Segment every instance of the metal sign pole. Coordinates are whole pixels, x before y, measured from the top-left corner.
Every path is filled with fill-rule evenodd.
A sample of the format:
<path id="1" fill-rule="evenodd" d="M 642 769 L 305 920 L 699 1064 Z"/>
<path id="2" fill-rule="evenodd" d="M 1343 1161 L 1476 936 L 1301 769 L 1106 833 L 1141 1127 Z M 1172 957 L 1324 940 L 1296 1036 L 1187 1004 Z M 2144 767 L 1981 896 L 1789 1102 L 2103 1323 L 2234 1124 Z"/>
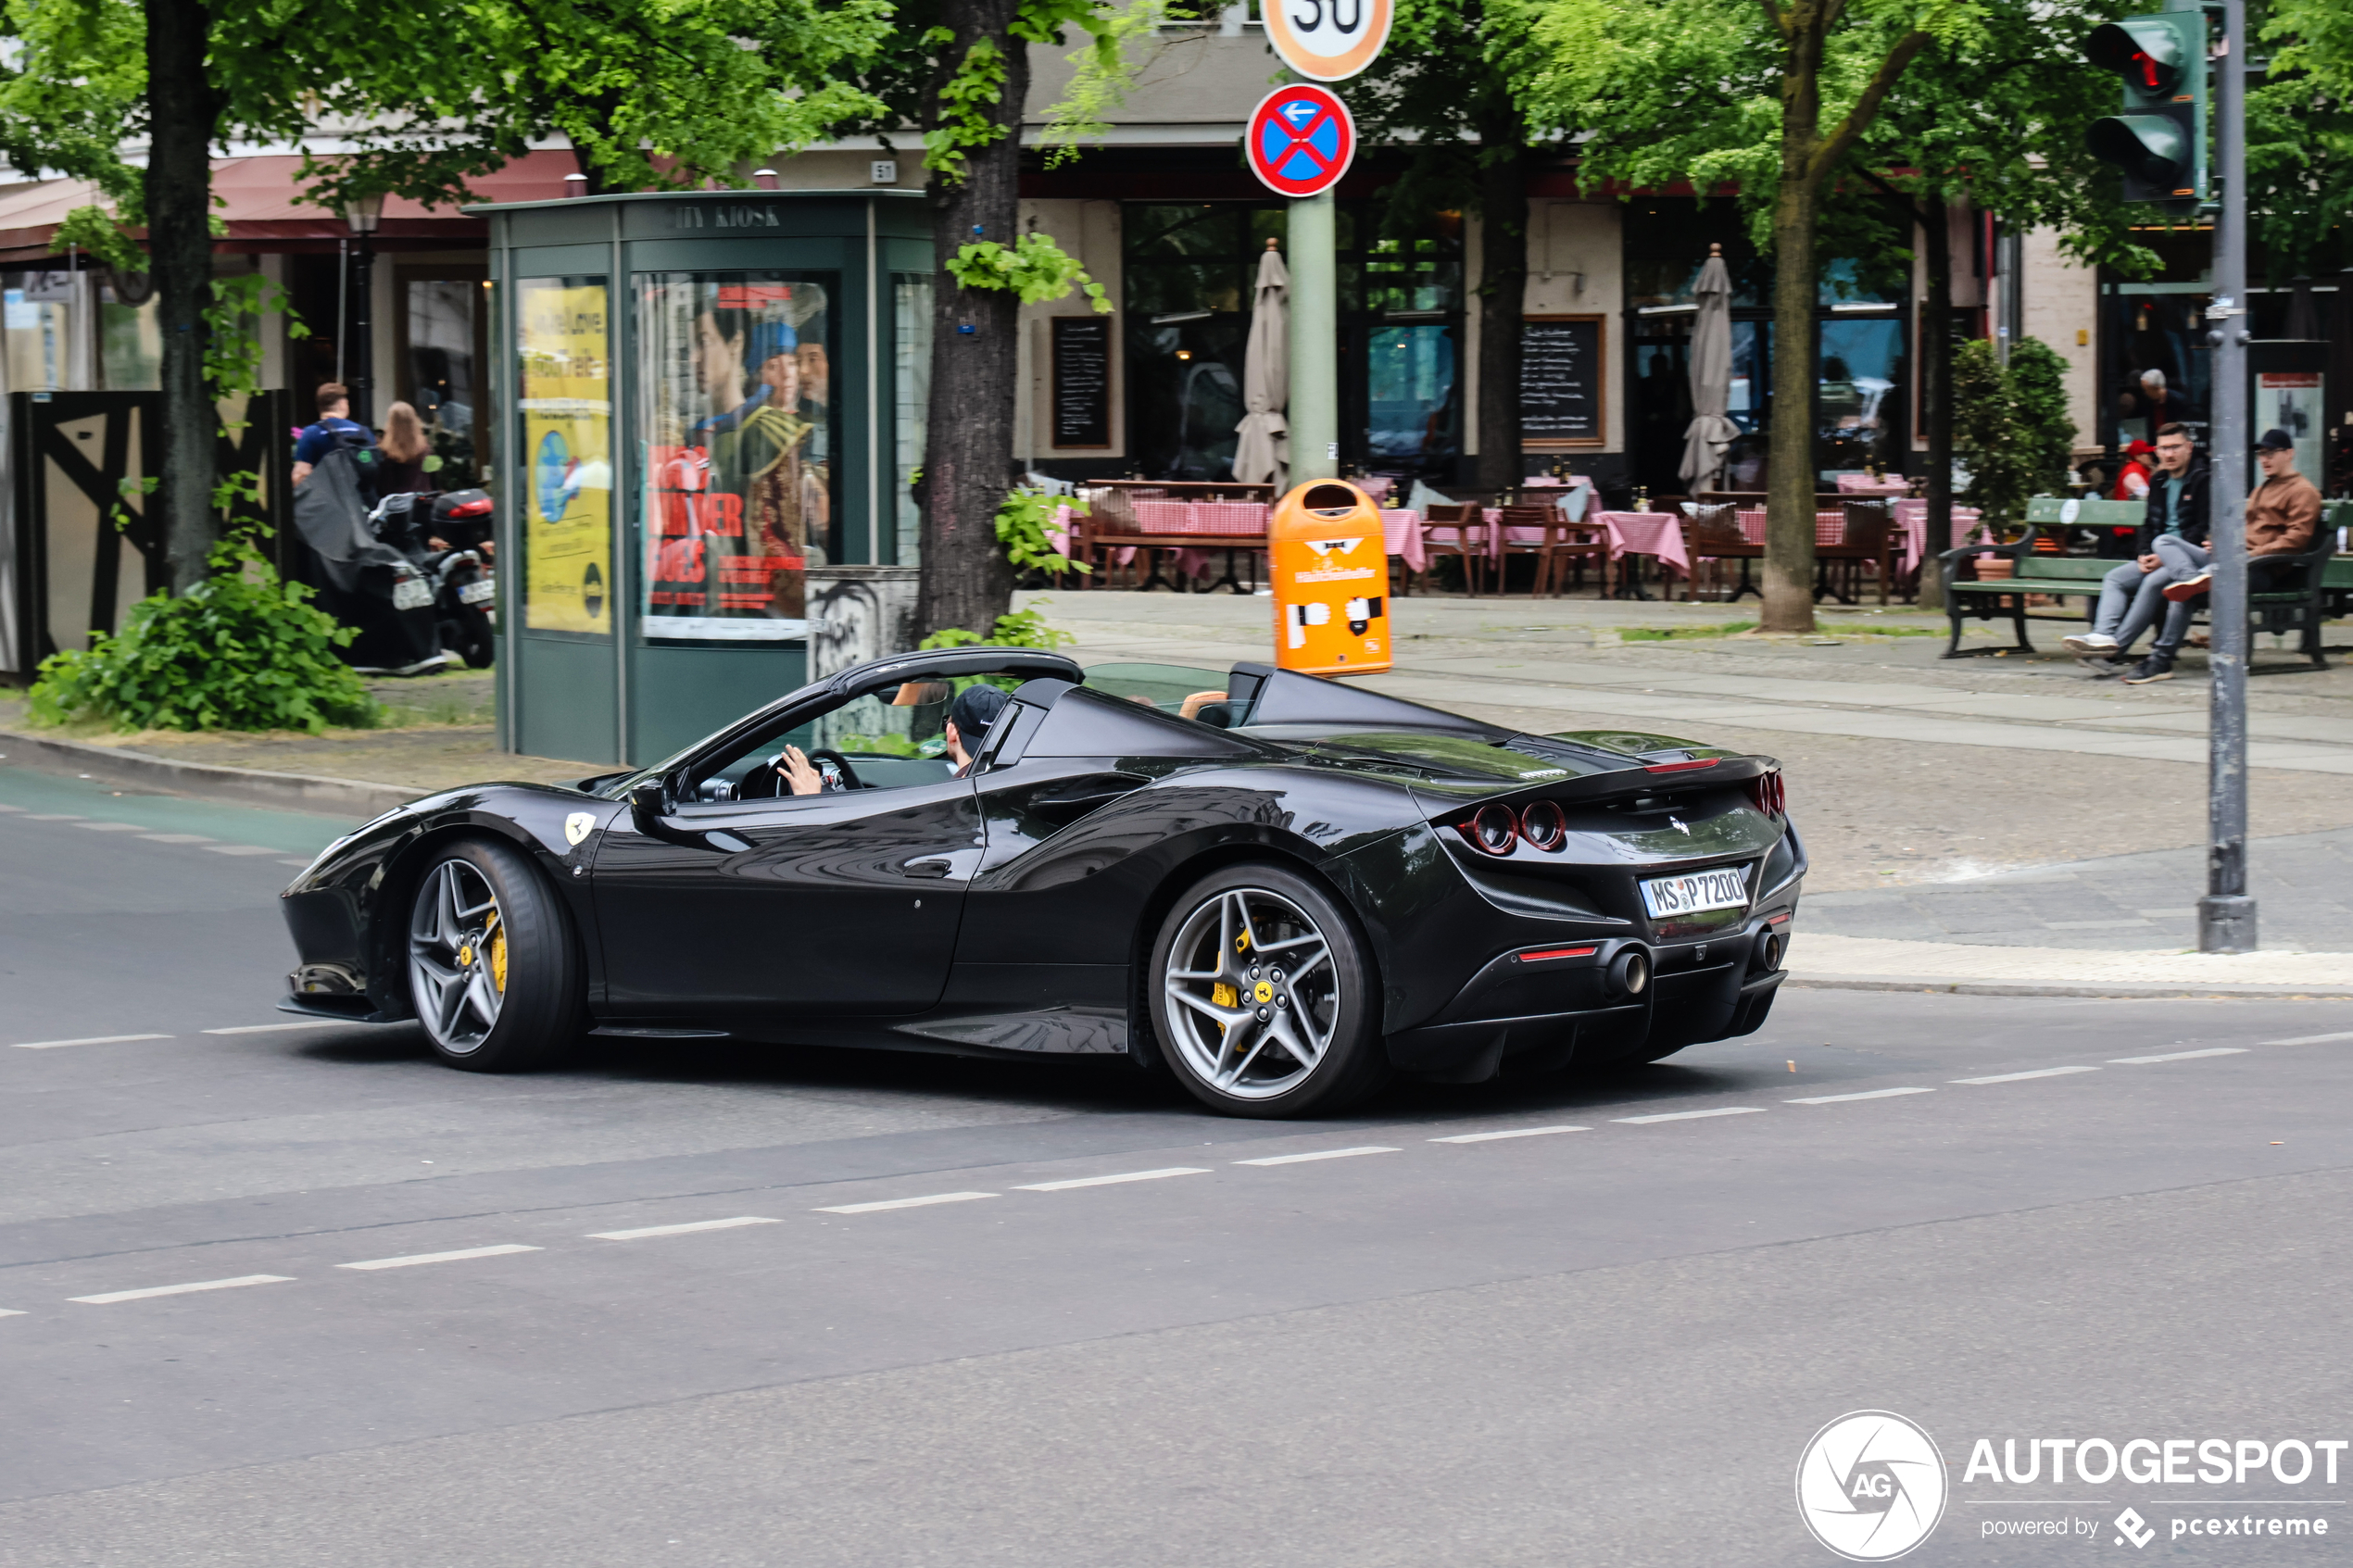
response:
<path id="1" fill-rule="evenodd" d="M 1291 201 L 1289 217 L 1290 313 L 1290 406 L 1288 417 L 1291 482 L 1337 477 L 1339 435 L 1337 326 L 1336 208 L 1334 192 L 1328 188 L 1315 195 Z"/>
<path id="2" fill-rule="evenodd" d="M 2257 903 L 2246 892 L 2246 683 L 2248 574 L 2244 529 L 2250 438 L 2247 427 L 2245 311 L 2246 208 L 2245 139 L 2245 0 L 2226 0 L 2218 76 L 2216 143 L 2222 199 L 2213 235 L 2214 291 L 2208 338 L 2212 350 L 2211 533 L 2208 889 L 2197 906 L 2200 951 L 2243 953 L 2257 948 Z"/>

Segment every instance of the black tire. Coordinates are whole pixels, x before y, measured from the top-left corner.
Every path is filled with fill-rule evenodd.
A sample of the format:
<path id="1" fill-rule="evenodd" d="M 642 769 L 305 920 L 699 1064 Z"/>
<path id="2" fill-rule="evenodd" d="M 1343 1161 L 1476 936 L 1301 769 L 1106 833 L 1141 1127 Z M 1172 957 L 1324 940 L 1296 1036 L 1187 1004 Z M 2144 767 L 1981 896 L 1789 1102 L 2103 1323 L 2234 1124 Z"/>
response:
<path id="1" fill-rule="evenodd" d="M 580 1031 L 584 981 L 567 909 L 523 854 L 501 842 L 470 838 L 444 844 L 432 850 L 411 895 L 403 951 L 410 998 L 436 1056 L 447 1065 L 480 1072 L 522 1072 L 547 1064 L 573 1044 Z"/>
<path id="2" fill-rule="evenodd" d="M 1146 981 L 1160 1055 L 1167 1071 L 1201 1102 L 1224 1114 L 1265 1120 L 1336 1112 L 1380 1087 L 1391 1076 L 1379 1025 L 1380 989 L 1365 943 L 1351 914 L 1315 883 L 1277 864 L 1246 863 L 1222 869 L 1190 885 L 1173 904 L 1154 941 Z M 1285 968 L 1285 954 L 1307 955 L 1304 970 Z"/>

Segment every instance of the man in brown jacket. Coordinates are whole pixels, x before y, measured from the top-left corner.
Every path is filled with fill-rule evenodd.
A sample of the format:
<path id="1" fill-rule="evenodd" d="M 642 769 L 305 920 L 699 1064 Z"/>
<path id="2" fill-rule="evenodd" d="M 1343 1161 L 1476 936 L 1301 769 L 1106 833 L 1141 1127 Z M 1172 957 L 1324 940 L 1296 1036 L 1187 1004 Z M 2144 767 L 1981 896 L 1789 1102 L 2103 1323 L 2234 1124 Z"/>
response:
<path id="1" fill-rule="evenodd" d="M 2267 430 L 2257 443 L 2257 458 L 2264 478 L 2246 503 L 2246 540 L 2250 564 L 2250 588 L 2267 587 L 2273 571 L 2264 564 L 2267 558 L 2299 555 L 2310 547 L 2322 507 L 2318 488 L 2296 470 L 2293 440 L 2284 430 Z M 2130 685 L 2171 679 L 2175 655 L 2188 629 L 2196 599 L 2211 588 L 2210 558 L 2203 548 L 2171 539 L 2159 542 L 2185 555 L 2197 571 L 2164 587 L 2164 597 L 2171 602 L 2164 628 L 2147 657 L 2122 679 Z"/>

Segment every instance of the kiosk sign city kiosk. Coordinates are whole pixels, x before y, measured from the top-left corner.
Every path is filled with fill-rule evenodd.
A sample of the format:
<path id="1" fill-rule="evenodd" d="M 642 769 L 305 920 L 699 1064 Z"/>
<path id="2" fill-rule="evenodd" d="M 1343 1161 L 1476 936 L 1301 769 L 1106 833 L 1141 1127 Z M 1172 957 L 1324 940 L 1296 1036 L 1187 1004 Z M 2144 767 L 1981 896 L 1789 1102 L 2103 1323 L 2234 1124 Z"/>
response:
<path id="1" fill-rule="evenodd" d="M 810 573 L 844 566 L 913 565 L 917 529 L 906 482 L 923 452 L 921 379 L 931 335 L 932 243 L 919 191 L 639 193 L 471 207 L 491 222 L 494 381 L 503 416 L 496 455 L 500 560 L 498 720 L 501 746 L 520 753 L 633 765 L 657 759 L 809 679 Z"/>

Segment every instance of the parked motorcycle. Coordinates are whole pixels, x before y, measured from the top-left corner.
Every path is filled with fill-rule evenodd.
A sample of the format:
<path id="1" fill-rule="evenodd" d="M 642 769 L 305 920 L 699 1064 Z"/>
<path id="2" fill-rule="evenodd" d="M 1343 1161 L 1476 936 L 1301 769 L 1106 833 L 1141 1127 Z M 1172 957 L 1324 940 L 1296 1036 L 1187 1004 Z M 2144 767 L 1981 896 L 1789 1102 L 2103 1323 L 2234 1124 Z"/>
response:
<path id="1" fill-rule="evenodd" d="M 488 669 L 496 659 L 495 574 L 491 564 L 495 503 L 479 488 L 454 492 L 409 494 L 388 497 L 371 513 L 371 525 L 378 538 L 413 561 L 420 571 L 419 586 L 407 591 L 416 602 L 432 608 L 442 649 L 458 654 L 471 669 Z"/>

